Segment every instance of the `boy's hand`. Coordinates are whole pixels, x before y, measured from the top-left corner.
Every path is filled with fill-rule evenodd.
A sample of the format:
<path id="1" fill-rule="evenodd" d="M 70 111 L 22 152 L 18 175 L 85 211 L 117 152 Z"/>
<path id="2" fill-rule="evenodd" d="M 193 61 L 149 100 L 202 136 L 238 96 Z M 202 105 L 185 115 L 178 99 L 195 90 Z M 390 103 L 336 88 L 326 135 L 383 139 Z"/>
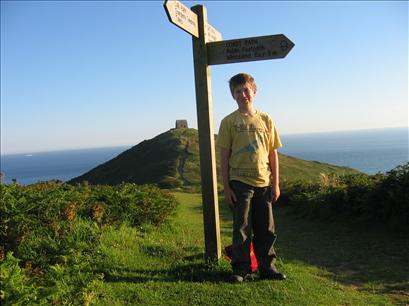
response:
<path id="1" fill-rule="evenodd" d="M 231 188 L 225 188 L 224 191 L 225 199 L 231 208 L 233 208 L 235 203 L 237 200 L 236 196 Z"/>
<path id="2" fill-rule="evenodd" d="M 279 186 L 275 186 L 273 184 L 271 191 L 271 193 L 272 203 L 278 202 L 277 201 L 280 196 L 280 190 Z"/>

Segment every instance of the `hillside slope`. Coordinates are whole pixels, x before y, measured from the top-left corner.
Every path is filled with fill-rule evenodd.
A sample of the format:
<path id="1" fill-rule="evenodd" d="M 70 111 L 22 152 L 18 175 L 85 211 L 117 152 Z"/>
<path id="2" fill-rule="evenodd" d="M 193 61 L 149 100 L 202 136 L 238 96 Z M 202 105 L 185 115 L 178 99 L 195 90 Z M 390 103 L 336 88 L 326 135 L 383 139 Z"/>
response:
<path id="1" fill-rule="evenodd" d="M 200 176 L 198 130 L 194 129 L 172 129 L 157 136 L 150 140 L 146 140 L 125 151 L 116 157 L 100 165 L 86 173 L 69 181 L 69 183 L 76 183 L 87 181 L 91 184 L 101 184 L 114 185 L 123 182 L 131 182 L 139 184 L 152 183 L 164 188 L 175 188 L 185 186 L 197 188 L 200 184 Z M 313 161 L 307 161 L 280 154 L 280 173 L 282 181 L 305 180 L 318 180 L 321 173 L 329 174 L 334 173 L 339 174 L 356 173 L 356 170 Z M 218 170 L 219 165 L 217 160 Z"/>

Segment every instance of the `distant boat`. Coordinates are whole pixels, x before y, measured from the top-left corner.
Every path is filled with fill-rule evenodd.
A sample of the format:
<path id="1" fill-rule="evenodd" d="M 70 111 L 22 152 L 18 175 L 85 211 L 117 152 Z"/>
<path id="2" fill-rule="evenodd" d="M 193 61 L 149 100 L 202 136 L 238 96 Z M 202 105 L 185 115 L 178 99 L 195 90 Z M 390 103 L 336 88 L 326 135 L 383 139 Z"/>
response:
<path id="1" fill-rule="evenodd" d="M 24 156 L 28 157 L 32 157 L 34 155 L 32 154 L 25 154 Z"/>

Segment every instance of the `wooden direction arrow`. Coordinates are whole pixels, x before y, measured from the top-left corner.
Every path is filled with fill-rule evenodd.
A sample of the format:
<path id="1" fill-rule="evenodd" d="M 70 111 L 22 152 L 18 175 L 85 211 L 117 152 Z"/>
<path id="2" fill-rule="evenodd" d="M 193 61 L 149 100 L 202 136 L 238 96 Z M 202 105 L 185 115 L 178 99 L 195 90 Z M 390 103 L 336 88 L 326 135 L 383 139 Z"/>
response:
<path id="1" fill-rule="evenodd" d="M 213 42 L 220 41 L 222 40 L 222 36 L 220 32 L 218 31 L 213 27 L 209 24 L 207 24 L 207 26 L 205 28 L 205 32 L 206 42 Z"/>
<path id="2" fill-rule="evenodd" d="M 192 11 L 182 3 L 176 0 L 165 0 L 164 7 L 168 17 L 169 21 L 195 37 L 199 39 L 198 20 L 197 14 Z M 205 32 L 206 42 L 213 42 L 222 40 L 222 34 L 209 24 L 205 25 Z"/>
<path id="3" fill-rule="evenodd" d="M 199 39 L 198 26 L 198 22 L 197 15 L 179 1 L 170 1 L 166 0 L 164 4 L 165 10 L 167 14 L 169 21 Z"/>
<path id="4" fill-rule="evenodd" d="M 284 58 L 290 51 L 294 45 L 286 36 L 282 34 L 276 35 L 264 36 L 213 42 L 208 43 L 207 46 L 208 64 L 211 65 L 224 64 L 240 62 L 264 60 L 271 59 Z"/>

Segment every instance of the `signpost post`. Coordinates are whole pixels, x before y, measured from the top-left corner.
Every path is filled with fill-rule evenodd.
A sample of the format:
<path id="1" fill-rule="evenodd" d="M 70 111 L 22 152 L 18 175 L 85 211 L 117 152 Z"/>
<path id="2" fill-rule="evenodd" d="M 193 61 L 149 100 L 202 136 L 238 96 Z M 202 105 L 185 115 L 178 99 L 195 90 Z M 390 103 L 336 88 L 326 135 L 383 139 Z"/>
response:
<path id="1" fill-rule="evenodd" d="M 221 257 L 221 250 L 217 185 L 216 164 L 212 108 L 210 65 L 283 58 L 290 52 L 294 45 L 289 39 L 282 34 L 222 41 L 222 35 L 207 22 L 207 9 L 201 5 L 194 6 L 191 10 L 176 0 L 171 1 L 165 0 L 164 7 L 170 22 L 192 35 L 197 115 L 198 122 L 201 176 L 205 245 L 205 254 L 207 259 L 216 260 Z"/>
<path id="2" fill-rule="evenodd" d="M 202 196 L 204 223 L 205 247 L 206 258 L 214 259 L 219 259 L 221 254 L 218 197 L 217 185 L 216 162 L 214 136 L 211 87 L 210 67 L 207 63 L 207 52 L 205 31 L 207 22 L 207 11 L 205 7 L 199 5 L 192 8 L 195 13 L 197 13 L 199 22 L 199 38 L 192 37 L 194 63 L 195 85 L 197 114 L 198 126 L 201 176 Z"/>

